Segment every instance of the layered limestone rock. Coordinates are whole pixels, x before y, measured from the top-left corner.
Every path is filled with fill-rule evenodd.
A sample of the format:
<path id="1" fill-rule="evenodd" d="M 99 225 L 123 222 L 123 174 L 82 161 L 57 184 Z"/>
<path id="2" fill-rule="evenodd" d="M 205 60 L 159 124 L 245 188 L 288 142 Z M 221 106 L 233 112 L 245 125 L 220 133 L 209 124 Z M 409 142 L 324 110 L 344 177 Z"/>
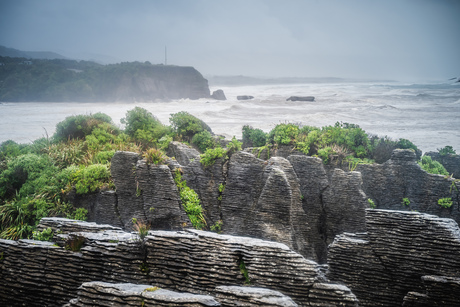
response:
<path id="1" fill-rule="evenodd" d="M 350 288 L 360 301 L 360 306 L 394 306 L 401 305 L 404 301 L 407 306 L 426 306 L 421 302 L 436 302 L 437 306 L 452 306 L 449 302 L 460 302 L 460 292 L 451 290 L 458 290 L 458 279 L 460 275 L 460 231 L 456 222 L 452 220 L 422 213 L 398 211 L 367 209 L 366 214 L 366 225 L 367 233 L 353 234 L 346 233 L 338 236 L 329 247 L 328 262 L 330 270 L 328 276 L 331 280 L 340 281 Z M 446 298 L 437 301 L 441 296 Z M 426 277 L 432 275 L 439 277 Z"/>
<path id="2" fill-rule="evenodd" d="M 245 152 L 240 152 L 231 157 L 228 168 L 227 184 L 222 198 L 221 207 L 224 224 L 223 231 L 230 234 L 241 235 L 247 235 L 282 242 L 308 258 L 324 263 L 326 259 L 327 245 L 333 241 L 334 236 L 345 231 L 364 231 L 364 211 L 368 206 L 366 197 L 361 189 L 361 178 L 359 173 L 347 173 L 337 168 L 329 180 L 321 159 L 299 155 L 291 155 L 286 159 L 279 157 L 274 157 L 266 161 L 260 160 L 253 155 Z"/>
<path id="3" fill-rule="evenodd" d="M 175 171 L 179 170 L 188 186 L 197 192 L 204 211 L 208 229 L 223 222 L 222 231 L 227 234 L 244 235 L 281 242 L 308 258 L 322 263 L 326 263 L 327 247 L 333 241 L 335 236 L 345 232 L 365 232 L 365 209 L 369 207 L 370 198 L 378 209 L 416 210 L 460 220 L 459 201 L 460 183 L 451 178 L 427 173 L 416 163 L 414 151 L 406 150 L 395 150 L 391 159 L 383 164 L 359 165 L 353 173 L 336 167 L 326 166 L 320 158 L 306 156 L 295 151 L 290 147 L 281 147 L 271 152 L 278 154 L 267 160 L 257 158 L 258 152 L 235 152 L 229 160 L 222 158 L 216 160 L 214 164 L 204 167 L 196 150 L 178 142 L 171 142 L 167 153 L 177 159 L 167 161 L 168 165 L 149 165 L 135 153 L 117 152 L 112 159 L 112 176 L 117 190 L 88 195 L 85 202 L 83 197 L 75 206 L 88 208 L 89 221 L 103 222 L 129 229 L 133 226 L 132 218 L 150 222 L 153 229 L 172 230 L 190 226 L 190 222 L 182 207 L 178 190 L 174 181 Z M 454 204 L 449 208 L 443 208 L 437 204 L 440 198 L 450 198 Z M 409 200 L 409 206 L 403 205 L 403 199 Z"/>
<path id="4" fill-rule="evenodd" d="M 213 297 L 204 295 L 198 295 L 186 293 L 180 293 L 155 287 L 151 285 L 139 285 L 128 283 L 122 283 L 88 282 L 82 284 L 78 290 L 78 297 L 70 301 L 70 303 L 65 305 L 66 307 L 81 306 L 117 306 L 121 307 L 126 306 L 191 306 L 195 307 L 210 306 L 222 306 Z"/>
<path id="5" fill-rule="evenodd" d="M 460 202 L 460 182 L 456 182 L 451 178 L 446 178 L 445 176 L 432 174 L 425 172 L 416 162 L 416 156 L 414 152 L 409 150 L 394 150 L 391 159 L 383 164 L 367 164 L 359 165 L 356 170 L 361 172 L 363 183 L 362 187 L 368 198 L 372 199 L 378 209 L 403 210 L 415 210 L 421 212 L 432 214 L 442 217 L 452 218 L 458 222 L 460 221 L 460 211 L 458 210 Z M 454 204 L 449 208 L 444 208 L 438 205 L 438 200 L 442 198 L 451 198 Z M 407 198 L 411 203 L 407 206 L 403 205 L 403 198 Z"/>
<path id="6" fill-rule="evenodd" d="M 169 168 L 165 165 L 149 165 L 136 154 L 127 152 L 117 152 L 112 159 L 112 168 L 111 166 L 112 177 L 117 189 L 116 192 L 117 198 L 115 208 L 113 214 L 118 215 L 122 225 L 126 229 L 131 229 L 132 225 L 132 217 L 147 222 L 149 222 L 154 229 L 177 229 L 181 228 L 183 224 L 189 225 L 189 221 L 181 205 L 180 196 Z"/>
<path id="7" fill-rule="evenodd" d="M 150 231 L 148 236 L 142 241 L 134 234 L 123 232 L 104 225 L 98 230 L 95 224 L 87 225 L 83 222 L 68 221 L 69 227 L 62 218 L 55 221 L 51 218 L 46 220 L 47 225 L 59 225 L 60 233 L 56 235 L 58 245 L 48 242 L 29 240 L 10 241 L 0 239 L 0 252 L 2 256 L 0 263 L 0 304 L 9 305 L 60 306 L 75 298 L 72 303 L 78 304 L 78 289 L 82 284 L 93 281 L 98 281 L 117 284 L 122 283 L 130 283 L 153 286 L 177 292 L 214 296 L 218 302 L 220 296 L 224 302 L 223 306 L 236 305 L 230 300 L 255 302 L 271 297 L 275 303 L 279 299 L 291 301 L 283 296 L 254 289 L 217 288 L 223 286 L 248 285 L 280 292 L 300 306 L 310 306 L 313 301 L 318 306 L 326 305 L 357 306 L 356 297 L 345 287 L 329 284 L 323 273 L 323 267 L 314 262 L 306 259 L 291 250 L 284 244 L 243 237 L 237 237 L 193 230 L 179 232 L 169 231 Z M 92 292 L 94 288 L 83 286 L 80 291 Z M 84 243 L 80 249 L 76 248 L 76 238 Z M 105 290 L 101 290 L 103 299 L 108 295 Z M 91 297 L 82 292 L 80 297 Z M 97 232 L 85 232 L 88 228 Z M 73 229 L 71 233 L 64 232 Z"/>

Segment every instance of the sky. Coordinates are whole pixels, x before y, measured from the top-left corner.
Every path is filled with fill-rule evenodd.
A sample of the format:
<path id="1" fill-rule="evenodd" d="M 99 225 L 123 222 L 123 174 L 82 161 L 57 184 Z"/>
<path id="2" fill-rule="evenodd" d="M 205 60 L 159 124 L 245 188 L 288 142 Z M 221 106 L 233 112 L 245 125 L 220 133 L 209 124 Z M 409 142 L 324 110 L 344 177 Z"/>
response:
<path id="1" fill-rule="evenodd" d="M 167 51 L 167 64 L 174 65 L 193 66 L 204 75 L 239 75 L 259 77 L 335 77 L 361 79 L 389 79 L 403 81 L 444 80 L 460 76 L 460 0 L 454 0 L 135 0 L 0 0 L 0 45 L 25 51 L 52 51 L 74 59 L 95 59 L 107 62 L 149 61 L 153 64 L 165 63 L 165 47 Z"/>

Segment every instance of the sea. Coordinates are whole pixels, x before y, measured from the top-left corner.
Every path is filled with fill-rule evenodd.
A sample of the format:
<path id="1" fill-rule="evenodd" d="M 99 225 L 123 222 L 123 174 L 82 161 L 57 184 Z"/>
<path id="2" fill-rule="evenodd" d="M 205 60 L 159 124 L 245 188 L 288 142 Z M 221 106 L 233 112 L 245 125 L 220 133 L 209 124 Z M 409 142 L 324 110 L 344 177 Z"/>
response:
<path id="1" fill-rule="evenodd" d="M 424 152 L 434 151 L 447 145 L 451 146 L 460 154 L 460 83 L 416 84 L 393 82 L 344 82 L 334 83 L 277 84 L 238 86 L 210 86 L 211 92 L 222 88 L 228 100 L 223 101 L 204 99 L 157 100 L 149 102 L 98 102 L 92 103 L 70 102 L 0 102 L 0 142 L 11 140 L 21 143 L 29 143 L 39 138 L 53 135 L 57 123 L 72 115 L 102 112 L 110 116 L 115 124 L 123 128 L 120 119 L 124 117 L 127 111 L 137 106 L 147 109 L 164 124 L 169 124 L 170 115 L 182 111 L 187 111 L 207 123 L 215 133 L 230 139 L 234 136 L 238 138 L 242 138 L 242 126 L 248 125 L 268 132 L 279 123 L 293 123 L 319 127 L 333 125 L 337 122 L 357 124 L 369 134 L 389 137 L 396 140 L 402 138 L 410 140 Z M 315 101 L 286 101 L 291 96 L 315 96 Z M 255 97 L 250 100 L 238 100 L 236 96 L 249 95 Z"/>

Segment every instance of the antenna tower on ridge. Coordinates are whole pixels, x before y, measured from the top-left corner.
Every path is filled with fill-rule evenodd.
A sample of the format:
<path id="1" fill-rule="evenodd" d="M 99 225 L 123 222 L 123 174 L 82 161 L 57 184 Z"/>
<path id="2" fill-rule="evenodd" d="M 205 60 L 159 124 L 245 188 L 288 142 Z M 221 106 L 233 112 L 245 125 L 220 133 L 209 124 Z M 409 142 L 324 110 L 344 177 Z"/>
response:
<path id="1" fill-rule="evenodd" d="M 165 45 L 165 65 L 167 65 L 167 48 Z"/>

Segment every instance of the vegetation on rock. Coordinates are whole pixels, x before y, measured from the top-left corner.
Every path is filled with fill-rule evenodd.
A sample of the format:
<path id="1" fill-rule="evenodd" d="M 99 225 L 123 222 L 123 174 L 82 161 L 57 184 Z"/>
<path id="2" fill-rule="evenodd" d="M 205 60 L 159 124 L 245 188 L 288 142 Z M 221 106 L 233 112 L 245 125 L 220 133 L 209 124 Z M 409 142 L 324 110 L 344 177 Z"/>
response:
<path id="1" fill-rule="evenodd" d="M 69 201 L 69 193 L 82 195 L 115 188 L 110 174 L 111 160 L 116 151 L 128 151 L 135 152 L 143 156 L 148 164 L 163 164 L 167 159 L 165 152 L 171 140 L 189 142 L 201 150 L 200 161 L 204 168 L 211 167 L 219 158 L 224 162 L 234 153 L 242 149 L 242 144 L 234 137 L 224 149 L 219 141 L 213 134 L 211 128 L 198 118 L 186 112 L 173 113 L 170 118 L 170 126 L 164 125 L 151 113 L 143 108 L 136 107 L 128 112 L 123 119 L 124 129 L 117 127 L 108 115 L 101 113 L 70 116 L 57 124 L 55 133 L 52 137 L 39 139 L 30 144 L 19 144 L 10 140 L 0 143 L 0 238 L 15 239 L 41 236 L 34 232 L 39 220 L 44 217 L 54 216 L 85 220 L 89 212 L 84 208 L 75 208 Z M 288 123 L 278 124 L 270 133 L 247 126 L 243 126 L 243 141 L 245 145 L 258 146 L 252 152 L 264 153 L 264 157 L 269 158 L 272 150 L 288 145 L 305 154 L 322 158 L 325 163 L 347 163 L 350 170 L 354 170 L 360 163 L 383 162 L 389 159 L 394 148 L 409 148 L 419 152 L 414 144 L 404 139 L 394 141 L 386 137 L 369 136 L 364 130 L 355 124 L 341 123 L 320 128 Z M 207 229 L 205 214 L 196 192 L 187 187 L 180 174 L 176 172 L 175 178 L 184 209 L 196 229 Z M 448 175 L 443 166 L 425 155 L 419 163 L 428 172 Z M 455 152 L 449 145 L 439 151 L 446 155 Z M 219 188 L 219 196 L 217 201 L 221 201 L 224 187 L 223 183 Z M 220 231 L 221 223 L 211 226 L 214 231 Z M 142 194 L 138 187 L 137 195 Z"/>

